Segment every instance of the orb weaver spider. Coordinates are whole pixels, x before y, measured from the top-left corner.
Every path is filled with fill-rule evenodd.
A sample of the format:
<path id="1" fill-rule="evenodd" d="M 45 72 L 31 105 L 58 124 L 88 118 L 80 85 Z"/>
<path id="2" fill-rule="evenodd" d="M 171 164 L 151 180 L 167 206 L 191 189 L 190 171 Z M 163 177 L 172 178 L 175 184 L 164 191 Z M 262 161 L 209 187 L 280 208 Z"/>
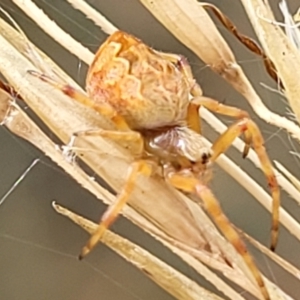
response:
<path id="1" fill-rule="evenodd" d="M 264 140 L 257 125 L 250 119 L 247 112 L 240 109 L 222 104 L 215 100 L 202 96 L 202 90 L 193 77 L 191 69 L 187 62 L 182 56 L 155 51 L 133 36 L 117 30 L 104 42 L 97 52 L 88 72 L 86 82 L 87 96 L 68 85 L 59 84 L 43 74 L 33 71 L 28 72 L 51 84 L 67 95 L 112 120 L 116 128 L 114 131 L 99 129 L 75 133 L 74 137 L 99 135 L 117 141 L 126 141 L 133 144 L 137 152 L 128 172 L 127 179 L 115 203 L 108 208 L 102 217 L 98 228 L 83 249 L 79 257 L 81 259 L 89 253 L 101 239 L 103 234 L 115 220 L 124 206 L 128 201 L 134 188 L 136 179 L 140 175 L 150 176 L 153 172 L 153 163 L 159 165 L 167 182 L 172 186 L 184 192 L 196 194 L 202 201 L 205 208 L 220 230 L 241 256 L 252 273 L 265 299 L 270 299 L 261 274 L 238 233 L 224 214 L 217 200 L 207 185 L 211 177 L 210 166 L 217 158 L 229 148 L 235 138 L 243 133 L 245 140 L 244 157 L 252 144 L 259 158 L 273 196 L 273 215 L 271 249 L 275 249 L 278 237 L 280 195 L 278 186 L 272 166 L 264 147 Z M 201 106 L 220 114 L 233 117 L 237 119 L 214 143 L 211 148 L 205 147 L 201 133 L 199 110 Z"/>

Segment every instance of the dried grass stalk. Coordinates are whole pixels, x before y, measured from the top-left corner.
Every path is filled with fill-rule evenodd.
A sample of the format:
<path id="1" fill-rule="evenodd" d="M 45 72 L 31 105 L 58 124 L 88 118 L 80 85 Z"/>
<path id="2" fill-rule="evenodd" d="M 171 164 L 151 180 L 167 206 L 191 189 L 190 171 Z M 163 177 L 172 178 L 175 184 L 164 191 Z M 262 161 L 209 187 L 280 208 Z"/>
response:
<path id="1" fill-rule="evenodd" d="M 103 237 L 102 242 L 121 256 L 134 265 L 154 281 L 177 299 L 188 300 L 198 299 L 217 300 L 221 300 L 223 299 L 204 289 L 195 283 L 148 252 L 142 248 L 108 230 Z M 54 203 L 53 206 L 57 212 L 67 217 L 91 234 L 95 231 L 98 225 Z"/>
<path id="2" fill-rule="evenodd" d="M 207 274 L 207 270 L 201 269 L 199 261 L 194 258 L 205 260 L 205 256 L 215 262 L 211 267 L 216 267 L 218 262 L 224 269 L 219 270 L 226 276 L 230 277 L 229 272 L 240 272 L 246 269 L 240 259 L 234 252 L 232 248 L 217 232 L 199 208 L 187 198 L 174 191 L 169 190 L 161 179 L 157 177 L 147 181 L 146 190 L 150 191 L 154 189 L 158 192 L 155 197 L 151 197 L 151 193 L 147 193 L 147 200 L 141 191 L 146 185 L 139 182 L 137 191 L 133 195 L 131 203 L 135 210 L 128 207 L 124 210 L 124 214 L 140 226 L 160 240 L 172 250 L 179 255 L 205 277 L 216 284 L 216 278 Z M 106 128 L 110 126 L 108 122 L 87 109 L 76 103 L 72 103 L 58 92 L 53 98 L 53 90 L 44 84 L 26 75 L 25 71 L 34 68 L 23 54 L 22 47 L 11 38 L 16 33 L 10 34 L 5 32 L 7 39 L 0 40 L 5 46 L 0 56 L 5 55 L 1 62 L 3 69 L 10 67 L 15 69 L 3 73 L 20 92 L 29 105 L 50 128 L 66 143 L 73 131 L 93 128 L 100 126 Z M 86 153 L 82 159 L 88 164 L 115 189 L 119 191 L 122 181 L 118 176 L 125 171 L 131 159 L 130 155 L 123 149 L 114 144 L 100 138 L 94 139 L 81 139 L 79 146 L 86 149 L 101 149 L 102 153 Z M 259 293 L 246 276 L 239 277 L 237 283 L 259 298 Z M 291 299 L 270 282 L 266 283 L 269 288 L 272 299 Z M 220 285 L 218 280 L 217 287 L 232 299 L 240 299 L 242 297 L 226 286 Z M 210 243 L 211 248 L 219 252 L 216 260 L 215 253 L 206 253 L 205 248 L 206 243 Z M 235 267 L 229 270 L 224 262 L 224 255 Z M 158 204 L 154 212 L 151 208 L 153 203 L 159 196 L 162 200 Z M 108 165 L 104 158 L 107 153 L 115 158 Z M 104 197 L 107 202 L 112 202 L 111 196 L 104 193 L 99 197 Z M 18 56 L 17 65 L 11 65 L 12 61 L 16 61 Z M 167 214 L 172 221 L 164 220 Z M 122 171 L 117 174 L 112 171 L 117 169 Z M 14 41 L 14 47 L 6 40 Z M 54 65 L 55 73 L 61 73 Z M 89 189 L 96 191 L 92 184 Z M 172 223 L 172 228 L 168 228 L 168 223 Z M 117 168 L 112 167 L 112 162 L 116 164 Z M 201 218 L 201 224 L 196 222 Z M 61 111 L 55 110 L 59 106 Z M 1 24 L 2 28 L 8 28 Z M 168 208 L 172 206 L 172 212 Z M 70 170 L 73 175 L 74 170 Z M 16 51 L 15 46 L 20 52 Z"/>
<path id="3" fill-rule="evenodd" d="M 284 16 L 286 23 L 285 34 L 276 21 L 269 5 L 268 1 L 253 0 L 249 1 L 242 0 L 243 4 L 256 33 L 263 47 L 268 55 L 273 61 L 284 87 L 283 93 L 288 101 L 288 103 L 293 112 L 293 116 L 300 124 L 300 106 L 299 97 L 300 87 L 298 78 L 300 74 L 299 67 L 300 69 L 299 34 L 298 28 L 289 28 L 295 25 L 292 18 L 289 14 L 286 1 L 282 0 L 279 4 L 280 8 Z M 286 169 L 277 162 L 276 164 L 278 168 L 293 184 L 299 191 L 299 180 L 296 178 Z M 297 153 L 292 153 L 298 155 Z"/>
<path id="4" fill-rule="evenodd" d="M 273 61 L 278 73 L 279 77 L 283 83 L 284 87 L 284 92 L 289 103 L 299 122 L 300 120 L 300 104 L 299 100 L 300 90 L 299 80 L 300 72 L 300 54 L 298 49 L 292 44 L 279 26 L 275 24 L 271 24 L 272 21 L 276 23 L 275 19 L 267 0 L 264 1 L 260 0 L 241 0 L 255 31 L 261 43 L 267 54 L 271 59 Z"/>

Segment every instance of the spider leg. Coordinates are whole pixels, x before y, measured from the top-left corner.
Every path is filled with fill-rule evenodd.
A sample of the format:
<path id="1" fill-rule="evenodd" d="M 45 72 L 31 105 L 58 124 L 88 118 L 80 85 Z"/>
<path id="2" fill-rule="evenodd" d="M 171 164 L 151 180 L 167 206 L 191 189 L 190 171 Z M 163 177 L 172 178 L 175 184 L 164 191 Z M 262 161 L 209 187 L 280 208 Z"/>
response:
<path id="1" fill-rule="evenodd" d="M 159 52 L 159 54 L 167 60 L 171 61 L 172 63 L 177 64 L 179 69 L 185 77 L 190 86 L 190 92 L 193 97 L 202 97 L 202 90 L 198 83 L 195 80 L 193 76 L 192 70 L 187 60 L 184 56 L 180 55 Z M 187 120 L 188 127 L 201 134 L 201 124 L 199 116 L 199 108 L 202 105 L 192 101 L 188 105 Z"/>
<path id="2" fill-rule="evenodd" d="M 223 212 L 217 200 L 209 188 L 199 180 L 193 176 L 187 177 L 186 175 L 184 176 L 180 172 L 176 172 L 170 169 L 171 170 L 166 170 L 165 175 L 167 179 L 174 187 L 186 192 L 193 193 L 197 195 L 202 199 L 205 208 L 212 218 L 217 226 L 227 239 L 234 247 L 241 256 L 249 269 L 255 280 L 265 300 L 270 300 L 270 298 L 261 274 L 254 261 L 252 257 L 248 252 L 245 244 L 233 226 Z"/>
<path id="3" fill-rule="evenodd" d="M 188 127 L 201 134 L 201 124 L 199 116 L 199 108 L 203 106 L 212 111 L 225 115 L 241 119 L 242 118 L 249 117 L 248 113 L 245 111 L 237 108 L 222 104 L 219 102 L 211 98 L 202 96 L 202 92 L 201 88 L 194 79 L 191 68 L 186 59 L 186 58 L 180 55 L 159 52 L 164 58 L 178 65 L 178 67 L 186 78 L 190 85 L 190 92 L 193 97 L 188 107 L 187 120 Z M 245 146 L 243 154 L 243 157 L 246 157 L 250 147 L 251 136 L 249 131 L 244 131 L 245 139 Z M 213 8 L 210 4 L 208 7 Z"/>
<path id="4" fill-rule="evenodd" d="M 117 113 L 110 105 L 103 103 L 97 103 L 88 97 L 87 95 L 67 84 L 61 84 L 52 79 L 46 75 L 33 70 L 29 70 L 28 73 L 34 76 L 51 85 L 55 88 L 61 90 L 62 92 L 78 102 L 84 105 L 92 108 L 100 114 L 110 119 L 115 125 L 118 129 L 123 131 L 130 130 L 130 128 L 124 118 Z"/>
<path id="5" fill-rule="evenodd" d="M 247 130 L 249 132 L 252 139 L 252 143 L 253 147 L 257 154 L 260 161 L 262 170 L 267 180 L 269 188 L 270 188 L 273 200 L 272 215 L 271 242 L 270 250 L 274 251 L 276 247 L 278 239 L 279 223 L 280 194 L 278 184 L 273 169 L 272 164 L 267 154 L 266 150 L 264 146 L 264 140 L 260 131 L 256 124 L 252 120 L 248 118 L 244 118 L 236 122 L 229 127 L 215 142 L 212 147 L 213 153 L 210 161 L 215 161 L 219 155 L 225 152 L 231 145 L 234 139 Z"/>
<path id="6" fill-rule="evenodd" d="M 135 150 L 133 154 L 139 155 L 141 154 L 144 148 L 144 143 L 142 138 L 139 132 L 135 131 L 122 131 L 106 130 L 99 128 L 95 129 L 94 129 L 82 131 L 77 132 L 73 134 L 74 139 L 71 139 L 72 143 L 71 148 L 74 144 L 74 140 L 79 137 L 94 136 L 99 136 L 110 139 L 117 142 L 129 142 L 133 145 Z"/>
<path id="7" fill-rule="evenodd" d="M 190 101 L 196 105 L 203 106 L 208 109 L 214 112 L 224 115 L 236 118 L 242 118 L 249 117 L 249 114 L 245 111 L 241 109 L 231 106 L 226 105 L 219 102 L 218 101 L 208 97 L 200 96 L 202 97 L 195 97 Z"/>
<path id="8" fill-rule="evenodd" d="M 134 189 L 137 177 L 141 174 L 145 176 L 150 176 L 152 172 L 152 166 L 150 162 L 145 160 L 140 160 L 132 163 L 129 169 L 127 177 L 126 182 L 116 200 L 116 202 L 110 205 L 102 217 L 100 221 L 100 225 L 92 235 L 87 243 L 83 248 L 79 256 L 80 260 L 84 258 L 98 243 L 105 232 L 109 227 L 116 219 L 121 211 L 128 201 L 130 196 Z"/>
<path id="9" fill-rule="evenodd" d="M 240 119 L 244 118 L 248 118 L 249 116 L 247 112 L 238 108 L 231 106 L 225 105 L 211 98 L 202 96 L 200 97 L 196 97 L 191 100 L 191 104 L 198 105 L 198 107 L 202 106 L 214 112 L 224 115 Z M 245 145 L 243 153 L 243 157 L 244 159 L 247 155 L 249 151 L 251 142 L 251 135 L 250 131 L 247 130 L 243 132 Z"/>
<path id="10" fill-rule="evenodd" d="M 189 104 L 187 114 L 187 124 L 189 128 L 200 134 L 201 134 L 201 119 L 199 116 L 199 109 L 201 105 L 197 103 L 192 100 Z"/>
<path id="11" fill-rule="evenodd" d="M 142 141 L 142 138 L 139 132 L 135 131 L 123 131 L 107 130 L 99 128 L 95 129 L 93 129 L 84 131 L 80 131 L 73 134 L 77 137 L 88 136 L 99 136 L 106 137 L 113 140 L 117 141 L 124 140 L 122 141 L 140 142 L 141 139 Z"/>
<path id="12" fill-rule="evenodd" d="M 199 108 L 201 107 L 201 103 L 197 103 L 194 99 L 202 98 L 202 91 L 198 83 L 195 81 L 193 86 L 191 88 L 190 92 L 193 97 L 189 104 L 188 108 L 187 117 L 187 121 L 188 127 L 192 129 L 198 133 L 201 134 L 201 119 L 199 116 Z M 189 75 L 192 76 L 192 73 Z"/>
<path id="13" fill-rule="evenodd" d="M 196 82 L 193 76 L 192 70 L 187 60 L 183 55 L 179 55 L 177 54 L 160 52 L 156 51 L 160 56 L 174 64 L 175 64 L 185 77 L 188 82 L 189 82 L 191 89 L 194 89 L 197 94 L 198 95 L 202 95 L 202 91 L 201 88 Z"/>

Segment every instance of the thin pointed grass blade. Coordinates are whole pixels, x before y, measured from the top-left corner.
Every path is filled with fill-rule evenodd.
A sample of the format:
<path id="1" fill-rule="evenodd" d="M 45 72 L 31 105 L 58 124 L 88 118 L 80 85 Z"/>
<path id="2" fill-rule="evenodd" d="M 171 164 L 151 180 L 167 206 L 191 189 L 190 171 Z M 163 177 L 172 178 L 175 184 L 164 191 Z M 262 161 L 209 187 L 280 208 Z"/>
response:
<path id="1" fill-rule="evenodd" d="M 177 299 L 188 300 L 198 299 L 213 300 L 221 300 L 223 299 L 206 290 L 174 269 L 151 254 L 147 251 L 126 239 L 108 230 L 104 235 L 101 241 L 110 248 L 131 263 Z M 53 204 L 54 209 L 59 213 L 69 218 L 75 223 L 91 234 L 97 229 L 97 224 L 94 223 L 86 219 L 55 203 Z"/>

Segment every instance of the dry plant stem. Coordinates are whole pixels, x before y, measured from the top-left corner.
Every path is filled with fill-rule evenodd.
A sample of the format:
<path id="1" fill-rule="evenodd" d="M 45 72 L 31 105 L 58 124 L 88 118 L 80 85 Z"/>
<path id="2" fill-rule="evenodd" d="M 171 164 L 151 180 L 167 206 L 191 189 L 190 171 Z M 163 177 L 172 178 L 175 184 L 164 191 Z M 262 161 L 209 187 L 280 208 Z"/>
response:
<path id="1" fill-rule="evenodd" d="M 16 86 L 26 101 L 52 130 L 63 140 L 67 142 L 74 129 L 103 127 L 107 126 L 100 116 L 88 111 L 83 107 L 74 103 L 59 93 L 54 93 L 52 88 L 26 75 L 26 70 L 34 67 L 4 39 L 0 36 L 0 41 L 2 46 L 0 50 L 1 70 L 11 83 Z M 201 232 L 182 198 L 179 194 L 169 190 L 162 180 L 157 179 L 147 179 L 147 186 L 139 184 L 136 193 L 132 196 L 131 204 L 149 220 L 164 230 L 164 234 L 171 236 L 194 249 L 202 249 L 204 245 L 201 236 Z M 84 140 L 78 145 L 85 148 L 100 149 L 104 152 L 85 156 L 85 160 L 100 176 L 104 178 L 118 191 L 123 182 L 118 174 L 126 172 L 130 158 L 115 145 L 112 152 L 112 144 L 101 139 L 94 139 L 90 142 Z M 243 288 L 256 295 L 259 291 L 244 277 L 240 275 L 238 281 L 244 281 Z M 214 228 L 214 232 L 210 232 L 210 242 L 213 243 L 217 239 L 220 244 L 228 245 Z M 218 288 L 232 299 L 238 299 L 237 295 L 233 296 L 234 291 L 228 287 L 218 284 Z M 239 257 L 231 250 L 231 254 L 229 251 L 225 252 L 228 255 L 227 260 L 241 262 Z M 103 153 L 109 153 L 110 158 L 114 157 L 109 162 L 103 158 Z M 186 253 L 185 257 L 186 261 L 194 259 Z M 199 269 L 201 265 L 199 261 L 196 272 L 203 273 L 203 271 Z M 151 192 L 146 191 L 156 190 L 157 192 L 153 199 Z M 130 220 L 135 219 L 135 223 L 144 224 L 131 216 Z M 195 215 L 201 216 L 201 212 L 199 208 Z M 145 192 L 141 192 L 141 186 L 145 186 Z M 213 284 L 217 281 L 214 279 L 209 279 Z M 157 202 L 157 197 L 165 200 Z M 197 265 L 194 262 L 189 264 L 194 267 Z M 154 211 L 153 208 L 153 203 L 157 203 Z M 118 170 L 117 174 L 113 174 L 113 170 Z M 112 162 L 116 164 L 117 168 L 112 166 Z M 229 253 L 234 256 L 229 258 Z M 37 139 L 36 144 L 41 142 Z M 62 108 L 57 111 L 57 107 Z M 172 210 L 168 209 L 172 206 Z"/>
<path id="2" fill-rule="evenodd" d="M 132 263 L 154 281 L 177 299 L 187 300 L 192 299 L 221 300 L 223 299 L 202 288 L 198 285 L 181 274 L 177 271 L 158 259 L 142 248 L 119 236 L 108 230 L 107 229 L 101 241 L 106 245 L 128 261 Z M 98 225 L 54 203 L 53 206 L 57 212 L 67 217 L 91 234 L 96 230 Z"/>
<path id="3" fill-rule="evenodd" d="M 82 12 L 90 19 L 99 27 L 100 27 L 102 31 L 109 35 L 118 30 L 115 26 L 97 11 L 94 9 L 84 1 L 82 0 L 75 0 L 77 1 L 71 0 L 67 0 L 72 6 Z"/>
<path id="4" fill-rule="evenodd" d="M 282 81 L 285 88 L 285 94 L 289 102 L 289 103 L 297 118 L 298 122 L 300 122 L 300 104 L 299 100 L 300 90 L 299 80 L 300 72 L 300 54 L 298 49 L 289 41 L 287 37 L 279 27 L 266 21 L 266 20 L 275 21 L 274 16 L 270 8 L 267 0 L 264 1 L 260 0 L 241 0 L 256 33 L 263 47 L 268 55 L 275 65 L 279 76 Z"/>
<path id="5" fill-rule="evenodd" d="M 196 54 L 214 71 L 220 75 L 226 80 L 241 94 L 246 98 L 258 116 L 267 122 L 280 128 L 284 129 L 288 132 L 295 138 L 300 141 L 300 128 L 294 123 L 270 111 L 263 103 L 236 61 L 232 52 L 222 37 L 217 30 L 216 27 L 206 12 L 196 0 L 163 0 L 159 1 L 145 0 L 140 0 L 163 25 L 186 46 L 192 50 Z M 188 32 L 185 28 L 189 28 Z"/>
<path id="6" fill-rule="evenodd" d="M 9 112 L 11 104 L 10 104 L 13 100 L 12 96 L 7 93 L 4 89 L 0 88 L 0 125 L 4 125 L 4 120 L 7 119 Z"/>
<path id="7" fill-rule="evenodd" d="M 273 260 L 285 270 L 291 274 L 299 280 L 300 280 L 300 270 L 295 267 L 291 264 L 282 258 L 274 252 L 269 249 L 261 244 L 256 240 L 247 234 L 243 232 L 240 231 L 242 235 L 244 235 L 250 242 L 252 244 L 257 248 L 263 253 Z"/>
<path id="8" fill-rule="evenodd" d="M 14 25 L 17 31 L 13 29 L 5 22 L 0 18 L 0 22 L 1 34 L 6 40 L 10 41 L 10 44 L 19 51 L 19 53 L 27 59 L 38 69 L 45 70 L 46 72 L 50 72 L 49 74 L 62 81 L 76 87 L 80 89 L 76 82 L 71 78 L 64 72 L 47 56 L 43 52 L 38 49 L 32 44 L 30 42 L 26 36 L 22 31 L 19 31 L 19 25 L 5 12 L 10 20 Z M 90 57 L 92 61 L 94 54 L 90 52 Z M 79 49 L 79 52 L 84 52 L 84 47 Z M 14 91 L 14 95 L 18 92 Z M 59 78 L 57 76 L 59 73 Z"/>
<path id="9" fill-rule="evenodd" d="M 274 161 L 275 164 L 279 171 L 283 173 L 290 181 L 294 185 L 296 189 L 300 191 L 300 182 L 298 178 L 297 178 L 286 169 L 280 162 L 276 161 Z M 300 202 L 297 203 L 300 204 Z"/>
<path id="10" fill-rule="evenodd" d="M 60 34 L 62 31 L 60 27 L 56 23 L 52 21 L 45 15 L 43 11 L 36 6 L 33 2 L 29 1 L 13 0 L 13 2 L 23 10 L 31 19 L 36 20 L 39 26 L 51 36 L 55 40 L 60 44 L 69 49 L 70 52 L 76 56 L 81 55 L 82 59 L 85 63 L 90 64 L 92 60 L 93 56 L 89 50 L 81 45 L 81 47 L 77 47 L 79 46 L 77 41 L 73 39 L 70 35 L 64 32 L 64 35 Z"/>

